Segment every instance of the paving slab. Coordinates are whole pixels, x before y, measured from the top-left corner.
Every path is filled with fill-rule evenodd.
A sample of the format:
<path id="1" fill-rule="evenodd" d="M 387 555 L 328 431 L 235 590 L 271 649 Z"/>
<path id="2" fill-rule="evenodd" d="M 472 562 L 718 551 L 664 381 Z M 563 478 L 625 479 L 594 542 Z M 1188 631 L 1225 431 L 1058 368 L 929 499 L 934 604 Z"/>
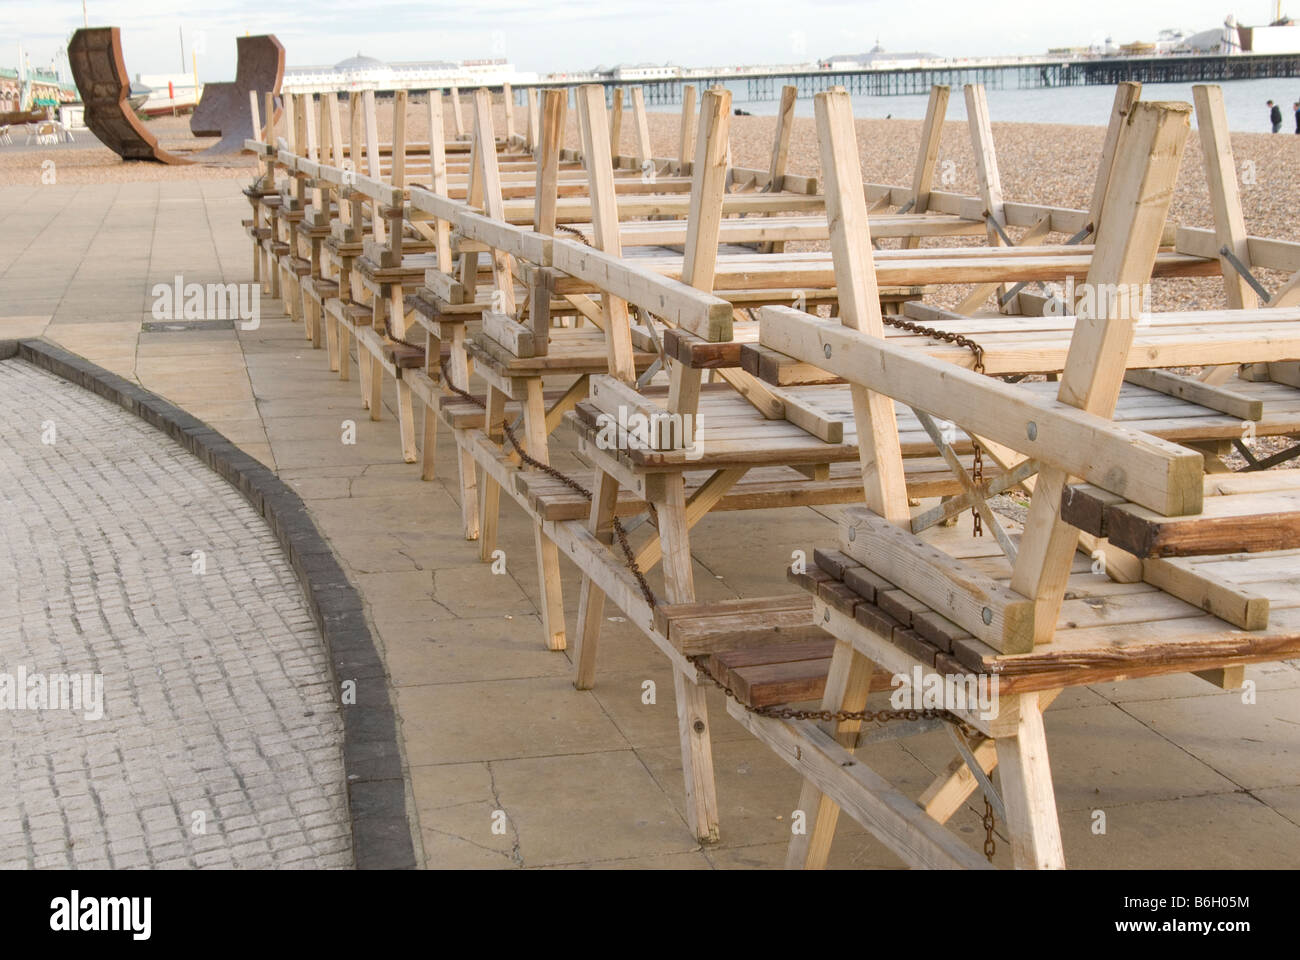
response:
<path id="1" fill-rule="evenodd" d="M 248 207 L 232 181 L 0 190 L 0 337 L 41 335 L 152 389 L 227 431 L 238 448 L 271 467 L 300 498 L 359 595 L 363 618 L 383 659 L 364 668 L 391 690 L 419 863 L 435 867 L 759 868 L 781 866 L 799 777 L 726 715 L 721 692 L 708 690 L 723 816 L 722 844 L 699 850 L 684 822 L 671 675 L 663 658 L 615 608 L 607 607 L 594 690 L 572 689 L 571 655 L 542 648 L 532 524 L 503 496 L 499 546 L 506 571 L 495 575 L 461 534 L 454 442 L 440 430 L 435 480 L 420 482 L 418 466 L 401 462 L 393 383 L 386 383 L 378 422 L 362 407 L 355 363 L 351 381 L 340 381 L 275 300 L 260 298 L 261 326 L 254 330 L 144 332 L 156 281 L 248 282 L 249 252 L 238 222 Z M 1300 854 L 1300 718 L 1295 711 L 1300 669 L 1286 664 L 1251 668 L 1255 706 L 1187 675 L 1068 689 L 1048 713 L 1049 745 L 1068 862 L 1075 866 L 1254 866 L 1295 861 Z M 835 508 L 711 515 L 698 530 L 693 570 L 701 599 L 794 592 L 783 576 L 792 550 L 833 542 Z M 953 756 L 945 734 L 937 733 L 871 749 L 873 758 L 916 792 Z M 899 861 L 855 824 L 842 817 L 831 866 L 886 869 Z M 983 843 L 977 796 L 954 815 L 953 828 L 976 849 Z M 87 852 L 87 860 L 146 856 L 125 834 Z M 577 605 L 579 574 L 568 561 L 560 564 L 570 631 Z M 573 470 L 572 444 L 560 431 L 553 462 Z M 173 629 L 182 612 L 162 606 L 151 629 Z M 1110 818 L 1106 835 L 1092 833 L 1094 809 Z M 656 704 L 641 702 L 646 680 L 656 684 Z M 506 832 L 492 833 L 493 813 L 504 811 Z M 995 863 L 1009 862 L 1001 834 Z M 195 855 L 226 863 L 216 848 Z"/>

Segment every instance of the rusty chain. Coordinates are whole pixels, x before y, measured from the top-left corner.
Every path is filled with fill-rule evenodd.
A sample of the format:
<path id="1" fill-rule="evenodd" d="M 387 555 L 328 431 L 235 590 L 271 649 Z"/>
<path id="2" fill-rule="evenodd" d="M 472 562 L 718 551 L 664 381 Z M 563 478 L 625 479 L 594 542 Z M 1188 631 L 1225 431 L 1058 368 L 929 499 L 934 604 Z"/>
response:
<path id="1" fill-rule="evenodd" d="M 554 229 L 568 233 L 578 238 L 584 244 L 588 246 L 592 245 L 583 232 L 567 224 L 563 224 L 557 223 Z"/>
<path id="2" fill-rule="evenodd" d="M 809 710 L 772 706 L 756 707 L 746 702 L 729 687 L 715 676 L 707 664 L 708 655 L 695 655 L 687 658 L 705 677 L 727 697 L 737 702 L 748 712 L 766 718 L 788 720 L 811 720 L 823 722 L 887 722 L 901 720 L 937 719 L 955 725 L 968 740 L 983 736 L 975 728 L 951 711 L 935 708 L 918 708 L 875 710 Z M 996 823 L 990 803 L 986 795 L 982 823 L 986 832 L 983 852 L 991 863 L 996 847 L 994 831 Z"/>
<path id="3" fill-rule="evenodd" d="M 973 371 L 978 374 L 985 374 L 984 357 L 984 350 L 982 346 L 967 336 L 949 331 L 945 331 L 886 315 L 881 318 L 885 324 L 899 329 L 948 342 L 969 349 L 973 356 Z M 972 437 L 973 453 L 972 478 L 977 487 L 983 479 L 982 447 L 977 441 Z M 983 534 L 982 519 L 978 509 L 972 507 L 972 535 L 977 537 Z"/>
<path id="4" fill-rule="evenodd" d="M 983 851 L 987 860 L 992 863 L 996 849 L 996 845 L 994 837 L 995 819 L 991 803 L 986 795 L 984 799 L 984 811 L 982 819 L 982 824 L 986 832 Z"/>

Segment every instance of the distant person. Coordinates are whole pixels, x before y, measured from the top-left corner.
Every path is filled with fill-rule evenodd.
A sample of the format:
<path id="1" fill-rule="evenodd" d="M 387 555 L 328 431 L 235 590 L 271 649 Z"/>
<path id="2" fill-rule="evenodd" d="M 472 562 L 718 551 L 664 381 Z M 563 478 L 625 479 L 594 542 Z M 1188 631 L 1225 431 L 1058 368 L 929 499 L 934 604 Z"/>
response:
<path id="1" fill-rule="evenodd" d="M 1300 136 L 1300 101 L 1293 102 L 1293 108 L 1295 115 L 1296 126 L 1295 133 Z"/>
<path id="2" fill-rule="evenodd" d="M 1282 125 L 1282 114 L 1280 108 L 1272 100 L 1268 100 L 1267 105 L 1270 109 L 1270 119 L 1272 126 L 1272 133 L 1279 133 Z"/>

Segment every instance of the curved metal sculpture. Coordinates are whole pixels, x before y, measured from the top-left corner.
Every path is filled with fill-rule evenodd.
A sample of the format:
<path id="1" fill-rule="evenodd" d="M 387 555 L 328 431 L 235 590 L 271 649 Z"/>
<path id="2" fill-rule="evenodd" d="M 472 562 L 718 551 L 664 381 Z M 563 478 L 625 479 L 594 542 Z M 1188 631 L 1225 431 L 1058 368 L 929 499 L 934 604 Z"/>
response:
<path id="1" fill-rule="evenodd" d="M 258 137 L 258 132 L 253 129 L 249 93 L 256 92 L 260 106 L 267 91 L 275 95 L 278 115 L 280 90 L 285 68 L 285 51 L 274 34 L 237 38 L 237 72 L 234 82 L 209 83 L 204 85 L 202 97 L 195 109 L 190 125 L 192 133 L 199 137 L 219 136 L 222 140 L 204 151 L 204 155 L 230 154 L 242 151 L 244 140 Z"/>
<path id="2" fill-rule="evenodd" d="M 124 63 L 119 27 L 78 28 L 68 46 L 68 55 L 75 82 L 85 106 L 84 123 L 101 142 L 126 160 L 146 160 L 171 164 L 186 164 L 194 161 L 169 152 L 160 147 L 155 137 L 145 129 L 129 106 L 130 83 Z"/>

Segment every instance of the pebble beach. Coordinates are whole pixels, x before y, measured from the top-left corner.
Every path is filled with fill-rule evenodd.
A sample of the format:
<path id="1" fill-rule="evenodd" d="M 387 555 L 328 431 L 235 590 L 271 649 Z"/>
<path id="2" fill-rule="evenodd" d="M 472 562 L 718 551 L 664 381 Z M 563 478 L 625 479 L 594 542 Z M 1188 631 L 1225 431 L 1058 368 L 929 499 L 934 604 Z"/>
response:
<path id="1" fill-rule="evenodd" d="M 1005 199 L 1081 209 L 1089 204 L 1105 129 L 1101 127 L 1054 124 L 996 123 L 992 124 Z M 45 149 L 0 149 L 0 185 L 40 184 L 44 160 L 54 159 L 59 184 L 252 178 L 256 164 L 247 156 L 181 166 L 123 161 L 101 144 L 83 142 Z M 1244 212 L 1250 234 L 1293 240 L 1300 240 L 1300 219 L 1295 214 L 1300 201 L 1300 136 L 1243 133 L 1231 135 Z M 858 144 L 864 181 L 899 185 L 910 184 L 922 122 L 900 119 L 858 119 Z M 1190 133 L 1170 214 L 1172 220 L 1186 226 L 1209 227 L 1213 225 L 1198 134 Z M 935 188 L 970 195 L 977 193 L 977 180 L 967 124 L 951 122 L 944 127 Z M 1216 278 L 1154 281 L 1151 306 L 1156 311 L 1223 307 L 1221 284 Z M 733 116 L 731 120 L 732 161 L 737 167 L 768 168 L 775 117 Z M 789 151 L 788 172 L 811 175 L 821 172 L 814 119 L 795 118 Z M 680 118 L 675 112 L 649 112 L 648 127 L 656 156 L 678 156 Z M 149 120 L 145 126 L 169 149 L 197 150 L 211 143 L 189 136 L 188 117 Z M 414 96 L 407 126 L 413 143 L 427 139 L 427 123 L 422 96 Z M 634 154 L 635 137 L 631 112 L 626 110 L 622 130 L 621 153 Z M 379 108 L 380 138 L 388 139 L 391 128 L 390 105 L 382 101 Z M 950 304 L 962 299 L 965 289 L 936 290 L 935 302 Z M 569 111 L 566 144 L 576 148 L 580 142 L 573 109 Z M 1278 285 L 1286 278 L 1261 270 L 1260 279 L 1268 286 Z M 495 110 L 498 136 L 504 128 L 504 111 L 499 102 Z M 470 97 L 462 95 L 465 121 L 470 119 Z M 517 128 L 524 124 L 524 108 L 514 111 Z M 444 119 L 447 136 L 453 135 L 449 108 Z M 941 241 L 950 244 L 979 243 L 976 238 Z M 1065 237 L 1053 235 L 1048 242 L 1062 242 Z"/>

